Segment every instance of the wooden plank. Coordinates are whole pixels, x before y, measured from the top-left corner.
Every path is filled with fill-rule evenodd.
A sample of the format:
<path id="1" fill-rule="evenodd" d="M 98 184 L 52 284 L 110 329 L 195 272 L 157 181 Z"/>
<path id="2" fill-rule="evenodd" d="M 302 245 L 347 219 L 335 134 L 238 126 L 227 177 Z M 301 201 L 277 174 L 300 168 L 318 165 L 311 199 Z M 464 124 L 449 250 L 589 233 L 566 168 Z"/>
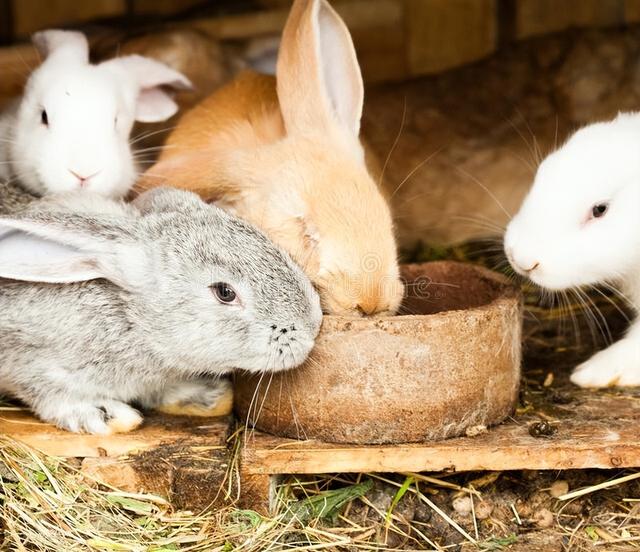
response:
<path id="1" fill-rule="evenodd" d="M 39 64 L 40 60 L 38 53 L 34 47 L 30 44 L 23 44 L 10 47 L 0 48 L 0 75 L 2 75 L 2 79 L 0 79 L 0 111 L 13 98 L 21 94 L 24 84 L 32 70 Z"/>
<path id="2" fill-rule="evenodd" d="M 14 18 L 14 31 L 17 36 L 25 36 L 35 31 L 47 28 L 64 26 L 85 21 L 91 19 L 120 16 L 126 14 L 126 0 L 93 0 L 89 2 L 83 2 L 64 0 L 47 0 L 46 4 L 40 0 L 14 0 L 13 8 Z"/>
<path id="3" fill-rule="evenodd" d="M 290 7 L 291 0 L 257 0 L 259 4 L 265 7 L 270 9 L 279 8 L 286 8 Z"/>
<path id="4" fill-rule="evenodd" d="M 147 14 L 155 16 L 162 15 L 164 16 L 178 14 L 194 7 L 202 4 L 202 0 L 132 0 L 133 11 L 136 15 Z"/>
<path id="5" fill-rule="evenodd" d="M 526 435 L 527 428 L 506 425 L 492 430 L 487 437 L 454 439 L 431 445 L 351 446 L 308 441 L 300 443 L 257 434 L 255 441 L 246 448 L 244 459 L 247 472 L 260 474 L 291 473 L 305 474 L 351 472 L 385 472 L 529 470 L 640 467 L 640 439 L 635 431 L 617 424 L 610 430 L 591 433 L 591 424 L 571 425 L 566 434 L 561 433 L 549 440 L 535 439 Z M 571 433 L 583 426 L 589 433 L 581 443 Z"/>
<path id="6" fill-rule="evenodd" d="M 409 74 L 406 51 L 406 36 L 404 20 L 404 3 L 398 0 L 339 0 L 332 3 L 350 29 L 366 82 L 376 82 L 404 77 Z M 184 23 L 185 28 L 194 28 L 220 40 L 244 40 L 266 35 L 280 35 L 290 9 L 287 2 L 287 7 L 227 16 L 197 19 Z"/>
<path id="7" fill-rule="evenodd" d="M 184 23 L 186 27 L 200 30 L 218 39 L 245 39 L 267 34 L 280 34 L 289 12 L 288 8 L 252 12 L 221 17 L 211 17 L 195 19 Z M 401 24 L 403 9 L 402 5 L 395 0 L 340 0 L 332 3 L 351 31 L 361 29 L 383 27 L 392 23 Z"/>
<path id="8" fill-rule="evenodd" d="M 199 511 L 214 504 L 221 505 L 226 501 L 225 492 L 229 462 L 227 438 L 231 418 L 194 418 L 162 415 L 153 413 L 146 416 L 142 427 L 131 433 L 108 436 L 79 435 L 63 431 L 41 422 L 22 409 L 10 410 L 3 408 L 0 412 L 0 433 L 27 444 L 47 454 L 69 458 L 82 458 L 81 471 L 92 480 L 98 480 L 125 491 L 154 493 L 164 497 L 176 508 Z"/>
<path id="9" fill-rule="evenodd" d="M 25 409 L 0 410 L 0 434 L 9 436 L 49 455 L 65 457 L 116 457 L 154 449 L 167 443 L 204 441 L 206 445 L 226 447 L 226 437 L 228 426 L 228 420 L 215 418 L 194 418 L 165 415 L 153 413 L 146 416 L 143 425 L 133 432 L 116 434 L 106 436 L 96 435 L 74 434 L 40 421 Z"/>
<path id="10" fill-rule="evenodd" d="M 640 0 L 624 0 L 624 11 L 625 21 L 628 23 L 636 23 L 640 22 Z"/>
<path id="11" fill-rule="evenodd" d="M 516 37 L 520 39 L 538 35 L 561 31 L 573 26 L 580 27 L 599 27 L 611 26 L 623 23 L 625 16 L 625 6 L 623 0 L 518 0 L 516 7 Z"/>
<path id="12" fill-rule="evenodd" d="M 407 52 L 407 38 L 404 15 L 404 5 L 398 1 L 383 0 L 377 3 L 373 8 L 368 4 L 359 3 L 347 4 L 339 8 L 341 16 L 347 21 L 356 49 L 364 80 L 369 83 L 391 80 L 396 80 L 410 76 Z"/>
<path id="13" fill-rule="evenodd" d="M 13 41 L 13 7 L 12 0 L 0 0 L 0 45 L 11 44 Z"/>
<path id="14" fill-rule="evenodd" d="M 406 26 L 408 30 L 409 65 L 412 74 L 432 74 L 483 58 L 494 51 L 497 43 L 497 13 L 495 0 L 407 0 Z"/>
<path id="15" fill-rule="evenodd" d="M 529 427 L 541 419 L 532 415 L 520 416 L 477 437 L 465 437 L 427 444 L 413 444 L 382 446 L 338 445 L 313 441 L 302 442 L 274 437 L 257 432 L 248 436 L 243 455 L 243 470 L 252 474 L 367 472 L 512 470 L 640 467 L 640 398 L 627 394 L 594 393 L 576 390 L 570 405 L 553 407 L 544 417 L 550 419 L 557 431 L 549 437 L 534 437 L 529 434 Z"/>
<path id="16" fill-rule="evenodd" d="M 240 497 L 238 503 L 238 507 L 253 510 L 265 516 L 274 513 L 275 500 L 277 483 L 277 476 L 245 473 L 241 471 L 240 476 Z"/>

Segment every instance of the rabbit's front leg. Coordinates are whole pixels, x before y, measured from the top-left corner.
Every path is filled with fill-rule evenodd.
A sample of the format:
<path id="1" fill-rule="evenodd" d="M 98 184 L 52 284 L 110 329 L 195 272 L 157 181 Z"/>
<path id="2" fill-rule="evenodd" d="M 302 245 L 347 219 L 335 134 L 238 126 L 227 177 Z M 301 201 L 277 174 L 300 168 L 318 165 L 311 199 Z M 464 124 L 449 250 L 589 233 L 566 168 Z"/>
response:
<path id="1" fill-rule="evenodd" d="M 162 412 L 177 415 L 209 417 L 227 415 L 231 413 L 233 402 L 233 390 L 229 379 L 213 379 L 199 378 L 179 382 L 167 387 L 164 392 L 153 407 Z"/>
<path id="2" fill-rule="evenodd" d="M 576 368 L 571 377 L 572 382 L 582 387 L 591 387 L 596 388 L 612 386 L 640 386 L 640 321 L 635 321 L 624 338 L 596 354 Z"/>
<path id="3" fill-rule="evenodd" d="M 111 399 L 100 397 L 75 396 L 73 393 L 63 392 L 49 392 L 40 396 L 34 401 L 28 401 L 38 416 L 43 420 L 54 424 L 60 428 L 73 432 L 105 435 L 128 432 L 138 427 L 143 421 L 141 414 L 135 409 L 123 402 Z"/>

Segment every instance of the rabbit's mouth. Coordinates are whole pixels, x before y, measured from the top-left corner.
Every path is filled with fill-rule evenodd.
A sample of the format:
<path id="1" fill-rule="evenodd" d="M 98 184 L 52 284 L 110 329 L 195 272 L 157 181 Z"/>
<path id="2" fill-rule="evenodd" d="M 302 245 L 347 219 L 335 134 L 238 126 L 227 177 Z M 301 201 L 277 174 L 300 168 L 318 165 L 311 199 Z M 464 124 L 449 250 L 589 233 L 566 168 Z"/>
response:
<path id="1" fill-rule="evenodd" d="M 304 363 L 312 349 L 314 343 L 312 339 L 307 339 L 298 332 L 294 326 L 273 329 L 272 325 L 273 332 L 270 341 L 270 346 L 271 350 L 264 369 L 266 371 L 273 372 L 287 370 L 297 367 Z"/>

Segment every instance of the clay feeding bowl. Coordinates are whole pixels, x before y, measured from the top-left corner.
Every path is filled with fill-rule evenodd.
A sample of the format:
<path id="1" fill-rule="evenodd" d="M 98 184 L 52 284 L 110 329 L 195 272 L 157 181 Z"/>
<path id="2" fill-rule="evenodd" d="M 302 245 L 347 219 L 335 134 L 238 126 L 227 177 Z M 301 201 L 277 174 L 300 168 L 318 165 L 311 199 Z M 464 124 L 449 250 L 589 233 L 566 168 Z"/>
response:
<path id="1" fill-rule="evenodd" d="M 326 316 L 310 359 L 300 368 L 282 373 L 259 375 L 237 374 L 235 408 L 238 415 L 253 427 L 279 436 L 341 443 L 372 444 L 420 442 L 462 435 L 474 428 L 498 423 L 512 412 L 517 398 L 520 375 L 522 308 L 519 291 L 500 275 L 476 266 L 453 262 L 433 262 L 403 266 L 403 275 L 407 290 L 400 316 L 361 318 Z"/>

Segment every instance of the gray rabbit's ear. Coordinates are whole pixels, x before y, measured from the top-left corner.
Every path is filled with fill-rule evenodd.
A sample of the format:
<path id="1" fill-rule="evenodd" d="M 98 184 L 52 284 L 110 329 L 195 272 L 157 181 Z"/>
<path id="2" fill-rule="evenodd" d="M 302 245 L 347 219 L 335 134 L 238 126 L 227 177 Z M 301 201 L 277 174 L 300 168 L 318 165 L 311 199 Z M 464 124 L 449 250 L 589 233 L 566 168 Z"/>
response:
<path id="1" fill-rule="evenodd" d="M 84 216 L 70 213 L 50 213 L 38 211 L 31 213 L 27 212 L 11 217 L 0 217 L 0 278 L 47 283 L 69 283 L 104 278 L 126 289 L 135 289 L 144 284 L 144 277 L 147 260 L 144 249 L 128 238 L 130 233 L 111 221 L 101 221 Z"/>
<path id="2" fill-rule="evenodd" d="M 207 205 L 199 196 L 194 193 L 167 187 L 158 187 L 141 193 L 133 202 L 134 206 L 144 215 L 151 213 L 174 212 L 193 212 L 200 209 L 206 209 Z"/>
<path id="3" fill-rule="evenodd" d="M 85 281 L 104 277 L 97 268 L 93 258 L 72 247 L 60 245 L 54 242 L 48 241 L 20 231 L 8 231 L 8 228 L 0 226 L 0 232 L 5 231 L 4 235 L 0 235 L 0 277 L 9 279 L 34 282 L 59 283 L 67 283 Z"/>

